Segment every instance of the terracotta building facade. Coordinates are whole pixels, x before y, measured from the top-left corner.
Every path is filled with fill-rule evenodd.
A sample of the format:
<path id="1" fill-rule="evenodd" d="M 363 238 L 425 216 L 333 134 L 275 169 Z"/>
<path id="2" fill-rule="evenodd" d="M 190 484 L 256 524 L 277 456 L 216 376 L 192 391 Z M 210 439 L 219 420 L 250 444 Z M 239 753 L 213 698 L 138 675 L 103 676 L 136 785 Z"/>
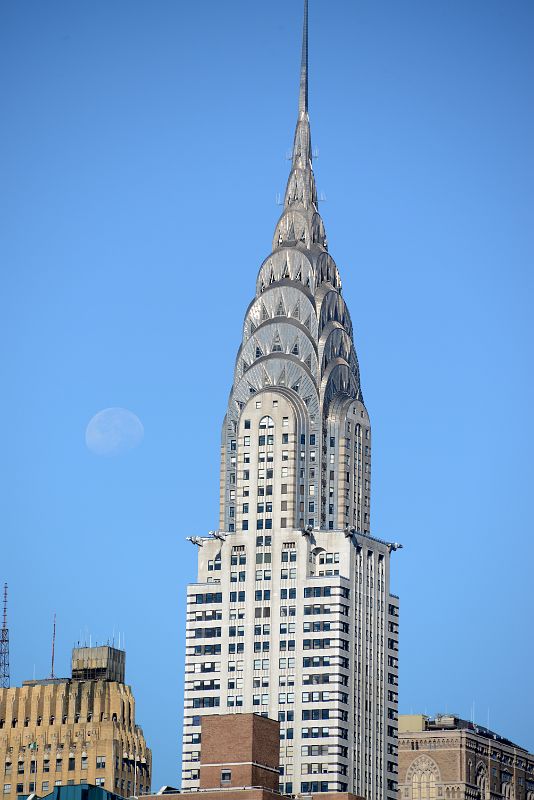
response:
<path id="1" fill-rule="evenodd" d="M 113 647 L 75 648 L 72 659 L 72 678 L 25 681 L 22 686 L 0 689 L 0 767 L 3 800 L 14 800 L 18 795 L 49 794 L 57 786 L 84 784 L 93 784 L 123 796 L 149 793 L 151 780 L 151 751 L 147 748 L 142 730 L 135 722 L 135 703 L 131 688 L 124 683 L 125 653 Z"/>

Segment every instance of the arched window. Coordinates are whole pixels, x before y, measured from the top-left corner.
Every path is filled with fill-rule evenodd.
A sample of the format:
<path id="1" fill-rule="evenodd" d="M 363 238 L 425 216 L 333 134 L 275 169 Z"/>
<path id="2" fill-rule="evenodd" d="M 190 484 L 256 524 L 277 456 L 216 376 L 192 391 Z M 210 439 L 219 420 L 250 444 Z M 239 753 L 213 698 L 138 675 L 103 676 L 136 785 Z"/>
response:
<path id="1" fill-rule="evenodd" d="M 506 800 L 513 800 L 514 795 L 513 790 L 512 775 L 507 772 L 503 772 L 501 778 L 502 780 L 501 793 Z"/>
<path id="2" fill-rule="evenodd" d="M 412 764 L 408 772 L 407 778 L 407 782 L 411 784 L 411 794 L 412 800 L 436 800 L 437 796 L 437 783 L 440 782 L 440 775 L 439 770 L 435 762 L 427 756 L 419 756 Z"/>
<path id="3" fill-rule="evenodd" d="M 478 794 L 479 800 L 486 800 L 489 796 L 487 776 L 486 770 L 485 766 L 480 762 L 477 767 L 476 779 L 476 783 L 478 790 Z"/>
<path id="4" fill-rule="evenodd" d="M 274 428 L 274 423 L 273 419 L 269 416 L 265 416 L 261 418 L 259 425 L 260 430 L 270 429 Z"/>

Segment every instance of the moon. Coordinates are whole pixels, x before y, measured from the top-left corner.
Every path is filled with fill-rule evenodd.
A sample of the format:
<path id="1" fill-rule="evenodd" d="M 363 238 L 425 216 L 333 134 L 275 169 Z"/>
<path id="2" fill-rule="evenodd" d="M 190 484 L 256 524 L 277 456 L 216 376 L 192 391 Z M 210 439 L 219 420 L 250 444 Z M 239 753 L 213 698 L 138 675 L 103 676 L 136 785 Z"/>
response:
<path id="1" fill-rule="evenodd" d="M 101 410 L 91 418 L 86 428 L 85 435 L 86 447 L 93 453 L 100 456 L 114 456 L 122 454 L 138 446 L 144 438 L 144 428 L 139 418 L 132 412 L 127 409 L 118 407 L 114 407 Z"/>

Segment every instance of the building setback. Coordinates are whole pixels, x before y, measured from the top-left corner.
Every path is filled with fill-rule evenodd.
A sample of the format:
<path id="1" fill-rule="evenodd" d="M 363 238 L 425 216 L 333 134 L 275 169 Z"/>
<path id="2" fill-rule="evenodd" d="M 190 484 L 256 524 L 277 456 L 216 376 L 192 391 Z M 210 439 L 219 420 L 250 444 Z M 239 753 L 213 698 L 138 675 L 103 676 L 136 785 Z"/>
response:
<path id="1" fill-rule="evenodd" d="M 220 490 L 220 529 L 205 537 L 190 537 L 198 547 L 198 580 L 187 588 L 187 610 L 182 782 L 184 790 L 199 787 L 200 723 L 203 715 L 255 711 L 280 721 L 280 791 L 288 793 L 351 792 L 373 800 L 397 797 L 398 599 L 390 594 L 390 552 L 397 547 L 370 534 L 371 428 L 362 393 L 351 319 L 343 296 L 338 268 L 330 255 L 315 186 L 308 107 L 308 10 L 305 2 L 298 117 L 283 210 L 274 232 L 272 251 L 260 267 L 254 297 L 246 313 L 222 435 Z"/>
<path id="2" fill-rule="evenodd" d="M 534 755 L 499 735 L 483 727 L 450 715 L 441 716 L 431 719 L 423 715 L 400 715 L 399 720 L 399 800 L 507 800 L 534 800 Z"/>
<path id="3" fill-rule="evenodd" d="M 0 689 L 0 768 L 3 772 L 3 798 L 7 800 L 34 792 L 41 796 L 50 793 L 58 786 L 73 786 L 77 784 L 93 784 L 120 795 L 145 794 L 150 791 L 151 775 L 151 751 L 147 748 L 142 730 L 135 722 L 135 703 L 131 688 L 124 683 L 125 652 L 111 647 L 75 648 L 72 655 L 72 678 L 25 681 L 22 686 Z"/>

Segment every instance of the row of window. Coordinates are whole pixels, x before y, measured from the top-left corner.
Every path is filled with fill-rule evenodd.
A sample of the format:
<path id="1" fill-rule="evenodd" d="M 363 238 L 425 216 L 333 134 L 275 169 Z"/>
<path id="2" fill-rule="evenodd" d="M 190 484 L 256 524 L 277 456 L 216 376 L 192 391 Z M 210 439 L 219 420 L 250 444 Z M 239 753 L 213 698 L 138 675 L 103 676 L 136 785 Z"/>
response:
<path id="1" fill-rule="evenodd" d="M 346 704 L 348 703 L 348 694 L 341 692 L 326 692 L 302 692 L 302 703 L 309 703 L 327 702 L 334 700 Z M 220 697 L 194 697 L 192 708 L 207 708 L 218 707 L 220 703 Z M 302 710 L 302 720 L 317 720 L 329 718 L 329 709 L 316 708 L 309 710 Z M 293 704 L 295 700 L 295 692 L 279 692 L 278 697 L 278 704 Z M 243 689 L 243 678 L 228 679 L 228 689 Z M 255 679 L 253 688 L 268 688 L 270 683 L 268 679 Z M 204 686 L 195 684 L 194 688 L 220 689 L 220 681 L 212 681 L 212 685 Z M 287 721 L 293 721 L 293 712 L 287 712 Z M 264 694 L 265 700 L 261 700 L 261 704 L 268 703 L 269 694 Z M 294 685 L 294 675 L 287 681 L 290 686 Z M 235 706 L 235 700 L 233 696 L 227 704 Z M 337 713 L 346 719 L 347 713 L 342 711 Z M 283 717 L 281 721 L 285 721 L 286 716 L 285 712 L 281 712 Z M 253 702 L 254 706 L 260 704 L 260 700 Z M 280 681 L 281 685 L 286 681 L 282 677 Z M 258 699 L 261 695 L 254 695 Z"/>
<path id="2" fill-rule="evenodd" d="M 318 656 L 305 656 L 302 660 L 302 665 L 304 669 L 335 666 L 335 664 L 345 669 L 349 669 L 349 659 L 344 657 L 336 656 L 334 660 L 330 655 L 322 655 Z M 220 662 L 204 662 L 206 663 L 194 665 L 201 668 L 193 671 L 206 673 L 220 671 Z M 284 657 L 279 657 L 279 669 L 284 670 L 291 670 L 295 668 L 295 657 Z M 266 658 L 264 659 L 254 659 L 252 668 L 256 671 L 270 669 L 270 660 Z M 241 660 L 237 661 L 231 660 L 227 664 L 228 672 L 239 672 L 243 670 L 245 663 Z M 346 680 L 346 676 L 335 676 L 342 682 Z M 309 675 L 309 682 L 313 684 L 315 676 Z M 307 677 L 303 675 L 303 683 L 305 678 Z"/>
<path id="3" fill-rule="evenodd" d="M 76 724 L 94 721 L 94 715 L 90 712 L 82 719 L 81 715 L 77 713 L 74 716 L 70 721 Z M 60 720 L 55 718 L 54 716 L 50 716 L 48 722 L 49 725 L 59 724 Z M 11 727 L 15 729 L 18 725 L 18 718 L 15 717 L 11 719 Z M 100 715 L 100 721 L 102 722 L 108 720 L 108 715 L 103 712 Z M 68 716 L 64 715 L 61 719 L 61 724 L 67 724 L 69 720 Z M 24 727 L 29 727 L 30 723 L 30 718 L 26 717 L 23 722 Z M 6 720 L 2 718 L 0 721 L 0 729 L 5 729 Z M 43 721 L 42 717 L 38 717 L 36 721 L 36 725 L 41 726 Z M 111 716 L 112 721 L 118 721 L 118 717 L 116 713 Z"/>
<path id="4" fill-rule="evenodd" d="M 191 614 L 189 621 L 217 621 L 222 620 L 222 611 L 216 610 L 195 612 L 194 618 Z M 318 616 L 331 613 L 331 607 L 326 605 L 316 605 L 312 606 L 304 606 L 304 616 Z M 330 621 L 303 622 L 303 632 L 326 630 L 332 630 Z M 246 593 L 243 589 L 239 591 L 231 591 L 229 595 L 230 603 L 246 603 Z M 256 606 L 254 618 L 270 618 L 271 612 L 270 606 Z M 229 620 L 245 619 L 245 608 L 231 608 L 229 612 Z M 296 617 L 296 606 L 280 606 L 280 617 Z M 388 637 L 388 649 L 398 652 L 397 641 Z M 338 611 L 345 616 L 349 616 L 349 607 L 341 605 Z M 347 623 L 340 622 L 338 630 L 348 633 L 349 627 Z M 279 632 L 295 632 L 295 623 L 289 623 L 290 627 Z M 361 632 L 358 627 L 359 639 Z M 196 636 L 201 636 L 201 633 L 196 633 Z"/>
<path id="5" fill-rule="evenodd" d="M 314 587 L 305 587 L 303 592 L 304 598 L 327 597 L 340 596 L 349 599 L 350 591 L 346 587 L 316 586 Z M 194 604 L 203 604 L 222 603 L 222 592 L 191 595 L 189 599 Z M 304 605 L 304 615 L 331 613 L 331 606 L 327 604 Z M 271 600 L 271 590 L 255 590 L 255 602 L 267 601 Z M 281 588 L 280 599 L 296 599 L 296 588 Z M 244 589 L 242 591 L 230 593 L 230 602 L 244 602 L 246 597 Z M 348 615 L 349 606 L 341 605 L 341 613 Z M 391 605 L 388 613 L 392 614 L 391 608 L 395 608 Z M 281 615 L 284 615 L 282 609 L 286 607 L 280 607 Z M 333 593 L 333 589 L 338 589 L 337 593 Z M 288 614 L 294 617 L 294 612 Z M 294 611 L 296 607 L 290 607 Z M 297 568 L 288 568 L 292 570 Z"/>
<path id="6" fill-rule="evenodd" d="M 27 783 L 27 788 L 25 791 L 25 783 L 16 783 L 16 793 L 17 795 L 36 792 L 36 782 L 32 781 Z M 51 787 L 50 781 L 41 781 L 41 793 L 49 793 L 51 790 L 50 785 Z M 9 783 L 4 783 L 3 788 L 3 795 L 9 795 L 12 791 L 12 785 Z M 95 781 L 95 785 L 101 787 L 105 786 L 105 778 L 96 777 Z M 139 787 L 141 794 L 148 793 L 149 787 L 144 787 Z M 60 780 L 55 780 L 53 786 L 62 786 L 62 781 Z M 74 785 L 75 783 L 74 779 L 72 780 L 68 780 L 67 785 Z M 128 790 L 130 794 L 131 785 Z M 81 784 L 85 783 L 82 779 Z"/>
<path id="7" fill-rule="evenodd" d="M 55 760 L 55 771 L 63 771 L 64 763 L 68 763 L 68 771 L 74 771 L 76 767 L 76 757 L 69 757 L 68 759 L 58 756 Z M 19 758 L 17 765 L 17 774 L 24 774 L 26 767 L 29 769 L 30 773 L 36 773 L 38 770 L 37 760 L 31 759 L 27 765 L 24 760 Z M 105 756 L 96 756 L 95 763 L 97 769 L 105 769 L 106 765 L 106 761 Z M 51 762 L 50 758 L 44 758 L 42 762 L 42 771 L 46 773 L 50 772 Z M 7 775 L 11 774 L 13 767 L 11 760 L 6 760 L 4 767 L 4 774 Z M 81 769 L 89 769 L 89 757 L 81 755 Z"/>

